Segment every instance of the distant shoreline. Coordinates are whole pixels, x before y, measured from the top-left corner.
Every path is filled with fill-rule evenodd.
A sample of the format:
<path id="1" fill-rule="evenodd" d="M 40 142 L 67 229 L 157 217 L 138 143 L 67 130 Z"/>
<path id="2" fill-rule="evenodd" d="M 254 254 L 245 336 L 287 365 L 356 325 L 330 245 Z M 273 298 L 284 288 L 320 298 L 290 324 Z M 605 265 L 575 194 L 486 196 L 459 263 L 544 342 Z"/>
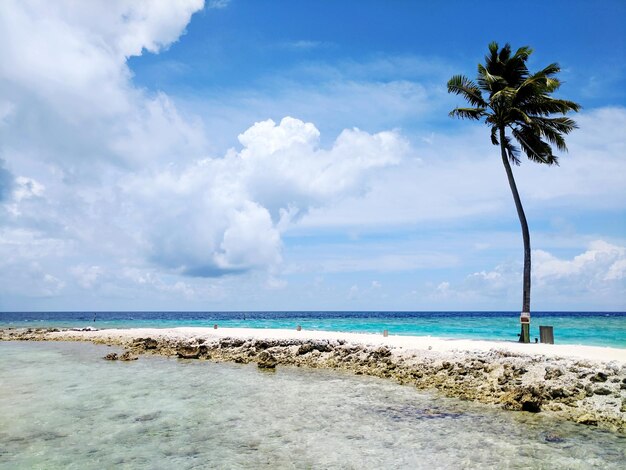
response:
<path id="1" fill-rule="evenodd" d="M 73 312 L 0 312 L 0 327 L 49 328 L 94 327 L 101 329 L 108 328 L 149 328 L 212 327 L 216 322 L 220 327 L 235 328 L 293 329 L 298 325 L 307 330 L 338 331 L 350 333 L 381 334 L 386 328 L 390 335 L 417 336 L 481 340 L 516 341 L 519 330 L 519 312 L 467 312 L 451 311 L 447 312 L 351 311 L 273 311 L 189 312 L 127 311 L 111 312 L 77 311 Z M 624 334 L 626 330 L 626 312 L 534 312 L 531 321 L 531 342 L 539 337 L 539 325 L 553 326 L 555 342 L 560 345 L 573 345 L 578 344 L 626 349 Z"/>
<path id="2" fill-rule="evenodd" d="M 23 329 L 0 329 L 0 340 L 59 341 L 85 341 L 124 347 L 127 351 L 122 359 L 132 359 L 143 354 L 154 354 L 190 359 L 201 359 L 222 362 L 256 363 L 262 368 L 271 370 L 280 365 L 343 369 L 354 373 L 388 378 L 423 389 L 436 389 L 449 396 L 490 404 L 517 411 L 546 411 L 561 418 L 626 434 L 626 349 L 568 345 L 526 344 L 503 341 L 457 340 L 423 336 L 390 336 L 322 331 L 240 328 L 204 328 L 182 327 L 93 330 Z"/>

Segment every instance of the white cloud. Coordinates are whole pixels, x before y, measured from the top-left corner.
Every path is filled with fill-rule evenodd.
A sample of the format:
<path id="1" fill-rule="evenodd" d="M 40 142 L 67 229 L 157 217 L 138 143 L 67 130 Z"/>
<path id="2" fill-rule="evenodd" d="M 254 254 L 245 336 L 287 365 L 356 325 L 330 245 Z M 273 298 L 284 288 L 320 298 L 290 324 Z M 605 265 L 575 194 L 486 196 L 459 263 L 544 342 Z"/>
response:
<path id="1" fill-rule="evenodd" d="M 84 289 L 91 289 L 98 284 L 98 282 L 103 275 L 103 269 L 98 266 L 93 266 L 79 265 L 71 268 L 70 271 L 75 278 L 77 283 Z"/>
<path id="2" fill-rule="evenodd" d="M 59 166 L 66 173 L 100 171 L 94 160 L 130 165 L 160 158 L 172 160 L 181 152 L 198 155 L 204 144 L 204 137 L 195 123 L 181 120 L 167 99 L 160 95 L 151 98 L 131 85 L 131 73 L 126 63 L 127 57 L 139 55 L 144 51 L 157 52 L 178 39 L 193 13 L 202 7 L 203 0 L 151 1 L 131 1 L 51 2 L 32 0 L 20 2 L 9 0 L 0 4 L 0 108 L 2 115 L 0 134 L 5 149 L 21 154 L 36 150 L 37 158 Z M 11 164 L 20 174 L 24 165 L 12 159 Z"/>
<path id="3" fill-rule="evenodd" d="M 583 279 L 586 284 L 601 283 L 605 281 L 618 280 L 623 279 L 626 260 L 626 247 L 614 245 L 598 239 L 590 244 L 588 250 L 570 260 L 560 259 L 544 251 L 534 250 L 534 257 L 537 265 L 534 271 L 534 275 L 538 282 L 543 283 L 551 280 L 565 278 L 576 278 Z"/>
<path id="4" fill-rule="evenodd" d="M 313 124 L 288 117 L 277 124 L 270 120 L 257 123 L 240 135 L 241 151 L 230 150 L 223 158 L 199 160 L 181 170 L 165 169 L 139 175 L 130 175 L 120 183 L 129 208 L 145 229 L 143 235 L 149 247 L 151 259 L 156 263 L 184 274 L 199 276 L 216 276 L 259 268 L 267 269 L 281 262 L 281 230 L 310 209 L 364 191 L 374 170 L 399 163 L 407 150 L 407 144 L 394 132 L 384 132 L 372 135 L 355 129 L 343 131 L 329 150 L 318 147 L 318 131 Z"/>
<path id="5" fill-rule="evenodd" d="M 311 63 L 281 77 L 262 80 L 254 90 L 236 91 L 199 100 L 200 106 L 213 108 L 214 116 L 191 117 L 174 98 L 163 93 L 152 93 L 134 86 L 127 58 L 162 51 L 180 38 L 193 13 L 203 7 L 200 0 L 54 2 L 7 0 L 0 5 L 0 296 L 68 296 L 84 290 L 132 300 L 138 292 L 149 298 L 219 299 L 225 297 L 225 274 L 239 274 L 250 283 L 248 295 L 255 296 L 259 285 L 269 289 L 289 289 L 295 284 L 281 277 L 296 273 L 368 273 L 353 295 L 390 289 L 384 273 L 455 267 L 464 261 L 432 242 L 427 248 L 401 246 L 395 239 L 372 251 L 371 243 L 359 252 L 335 242 L 304 244 L 294 259 L 285 259 L 286 237 L 332 227 L 373 227 L 385 231 L 408 227 L 411 231 L 430 221 L 456 222 L 464 218 L 490 218 L 513 213 L 509 191 L 498 156 L 480 125 L 448 136 L 428 130 L 415 136 L 413 149 L 399 130 L 375 132 L 408 122 L 428 119 L 445 112 L 439 75 L 449 76 L 446 64 L 409 58 L 384 58 L 329 67 Z M 562 158 L 562 167 L 549 169 L 526 163 L 515 172 L 526 206 L 532 209 L 555 206 L 626 209 L 623 187 L 625 109 L 608 108 L 580 114 L 581 129 L 570 136 L 570 154 Z M 622 292 L 625 264 L 622 248 L 595 245 L 578 257 L 563 260 L 545 252 L 536 252 L 536 287 L 573 286 L 581 292 Z M 519 266 L 506 263 L 492 270 L 479 271 L 460 286 L 440 282 L 440 295 L 475 292 L 496 295 L 518 291 Z M 240 146 L 225 152 L 208 152 L 227 127 L 226 140 L 232 144 L 238 134 Z M 379 290 L 369 273 L 376 272 L 385 288 Z M 228 1 L 214 0 L 206 6 L 221 9 Z M 341 287 L 341 298 L 354 280 Z M 492 248 L 481 240 L 476 249 Z M 212 126 L 222 118 L 228 127 Z M 359 245 L 357 235 L 349 243 Z"/>
<path id="6" fill-rule="evenodd" d="M 533 262 L 531 298 L 536 309 L 543 310 L 551 308 L 545 305 L 558 305 L 562 308 L 579 308 L 580 300 L 599 309 L 608 306 L 624 308 L 626 296 L 626 283 L 624 282 L 626 270 L 626 247 L 612 244 L 602 240 L 597 240 L 590 243 L 587 250 L 569 259 L 560 258 L 542 250 L 533 250 L 532 257 Z M 502 309 L 502 305 L 511 305 L 511 299 L 521 298 L 522 278 L 522 264 L 515 262 L 507 262 L 499 265 L 489 271 L 476 272 L 466 277 L 461 284 L 455 285 L 447 282 L 440 283 L 435 290 L 434 296 L 479 301 L 491 300 Z"/>
<path id="7" fill-rule="evenodd" d="M 408 159 L 400 166 L 381 172 L 372 184 L 371 192 L 361 198 L 347 198 L 339 203 L 312 211 L 302 222 L 309 227 L 328 227 L 405 225 L 444 220 L 455 220 L 515 213 L 513 202 L 497 148 L 491 145 L 485 127 L 477 125 L 453 135 L 434 134 L 430 144 L 415 144 L 413 153 L 420 159 Z M 626 141 L 622 130 L 626 127 L 626 108 L 603 108 L 576 116 L 581 128 L 568 137 L 569 153 L 562 155 L 559 167 L 550 167 L 525 161 L 513 170 L 527 215 L 532 223 L 532 214 L 560 208 L 583 210 L 626 210 L 626 195 L 623 176 L 626 172 Z"/>

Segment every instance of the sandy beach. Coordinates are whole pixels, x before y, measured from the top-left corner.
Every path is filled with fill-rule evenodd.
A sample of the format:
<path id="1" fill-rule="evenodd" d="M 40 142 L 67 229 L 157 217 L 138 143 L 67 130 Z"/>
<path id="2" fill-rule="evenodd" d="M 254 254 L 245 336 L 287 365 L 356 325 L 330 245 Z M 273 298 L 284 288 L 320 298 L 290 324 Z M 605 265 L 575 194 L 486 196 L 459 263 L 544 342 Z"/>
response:
<path id="1" fill-rule="evenodd" d="M 626 349 L 580 345 L 526 344 L 516 342 L 452 339 L 424 336 L 388 336 L 356 333 L 276 329 L 242 328 L 222 328 L 180 327 L 164 329 L 150 328 L 128 329 L 108 329 L 93 331 L 66 331 L 50 334 L 52 338 L 57 337 L 61 338 L 74 337 L 77 333 L 86 339 L 101 340 L 105 339 L 130 340 L 139 337 L 159 337 L 171 340 L 191 340 L 195 338 L 202 338 L 208 341 L 224 338 L 311 341 L 344 341 L 351 344 L 373 347 L 385 346 L 393 349 L 400 354 L 409 354 L 414 351 L 429 351 L 445 353 L 456 352 L 487 352 L 493 350 L 505 351 L 517 354 L 555 358 L 586 359 L 596 361 L 626 363 Z"/>
<path id="2" fill-rule="evenodd" d="M 256 363 L 259 368 L 270 371 L 281 366 L 339 369 L 358 374 L 387 378 L 422 389 L 435 389 L 447 396 L 484 403 L 515 411 L 546 412 L 563 419 L 622 433 L 626 432 L 626 349 L 575 345 L 523 344 L 512 342 L 447 339 L 424 336 L 392 336 L 305 330 L 182 327 L 165 329 L 149 328 L 123 329 L 0 329 L 0 340 L 56 341 L 86 341 L 125 348 L 124 354 L 111 353 L 105 358 L 113 360 L 134 360 L 144 354 L 153 354 L 189 360 L 207 360 L 219 362 Z"/>

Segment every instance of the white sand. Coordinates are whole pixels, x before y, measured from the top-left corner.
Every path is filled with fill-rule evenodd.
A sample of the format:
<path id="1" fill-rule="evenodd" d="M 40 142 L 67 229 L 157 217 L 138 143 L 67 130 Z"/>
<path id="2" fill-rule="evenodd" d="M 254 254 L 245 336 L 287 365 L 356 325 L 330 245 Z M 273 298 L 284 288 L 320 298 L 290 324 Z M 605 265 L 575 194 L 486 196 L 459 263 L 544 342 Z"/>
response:
<path id="1" fill-rule="evenodd" d="M 207 340 L 225 338 L 284 340 L 296 339 L 303 340 L 344 340 L 349 343 L 376 347 L 385 345 L 391 348 L 401 349 L 405 352 L 424 350 L 430 350 L 434 352 L 447 352 L 464 351 L 487 352 L 491 350 L 504 350 L 514 353 L 552 357 L 575 358 L 606 362 L 615 361 L 626 365 L 626 349 L 579 345 L 521 344 L 516 342 L 455 339 L 448 339 L 426 336 L 391 336 L 385 337 L 381 335 L 338 332 L 276 329 L 222 328 L 181 327 L 165 329 L 150 328 L 118 329 L 78 332 L 61 332 L 53 334 L 63 337 L 79 335 L 87 339 L 108 338 L 130 339 L 145 337 L 157 337 L 181 340 L 199 337 Z"/>

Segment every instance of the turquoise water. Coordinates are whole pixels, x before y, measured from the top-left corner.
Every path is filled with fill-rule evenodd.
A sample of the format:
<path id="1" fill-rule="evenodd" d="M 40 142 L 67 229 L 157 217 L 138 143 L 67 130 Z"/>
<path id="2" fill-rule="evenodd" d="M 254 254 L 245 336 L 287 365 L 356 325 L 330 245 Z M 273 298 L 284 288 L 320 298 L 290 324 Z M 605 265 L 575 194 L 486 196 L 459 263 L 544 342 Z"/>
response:
<path id="1" fill-rule="evenodd" d="M 216 323 L 223 327 L 276 328 L 292 329 L 300 324 L 304 329 L 353 332 L 380 333 L 387 328 L 390 335 L 428 335 L 441 337 L 515 341 L 519 332 L 519 314 L 511 312 L 97 312 L 2 312 L 0 316 L 0 326 L 14 326 L 39 327 L 43 326 L 72 327 L 122 328 L 143 327 L 212 326 Z M 561 344 L 580 344 L 626 348 L 626 312 L 538 312 L 533 314 L 531 325 L 531 338 L 539 338 L 539 325 L 549 325 L 554 327 L 555 342 Z"/>
<path id="2" fill-rule="evenodd" d="M 459 401 L 376 378 L 356 376 L 341 372 L 280 367 L 274 372 L 263 372 L 252 365 L 224 364 L 147 356 L 131 363 L 102 361 L 101 357 L 115 348 L 79 343 L 0 342 L 0 469 L 128 469 L 261 468 L 388 469 L 518 468 L 621 469 L 626 458 L 626 437 L 550 418 L 548 414 L 511 413 L 483 405 Z"/>

